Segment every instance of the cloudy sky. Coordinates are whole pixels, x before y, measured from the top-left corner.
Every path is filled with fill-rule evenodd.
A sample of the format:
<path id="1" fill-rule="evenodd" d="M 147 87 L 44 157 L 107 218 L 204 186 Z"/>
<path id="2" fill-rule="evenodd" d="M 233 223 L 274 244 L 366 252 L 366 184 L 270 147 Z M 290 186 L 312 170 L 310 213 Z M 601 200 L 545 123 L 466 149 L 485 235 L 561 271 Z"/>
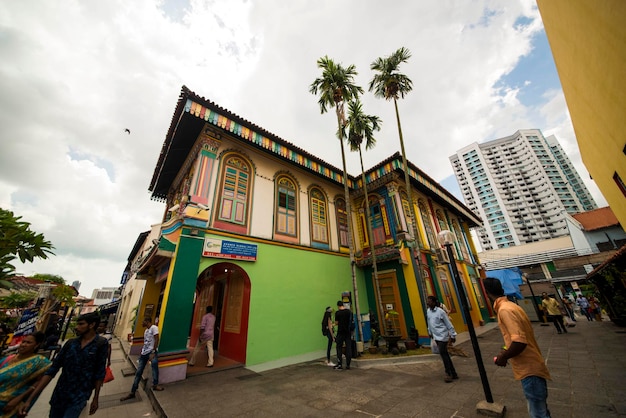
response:
<path id="1" fill-rule="evenodd" d="M 68 282 L 81 281 L 80 294 L 90 297 L 93 288 L 117 286 L 137 235 L 162 219 L 163 205 L 150 200 L 148 186 L 182 85 L 334 165 L 341 165 L 334 115 L 320 113 L 316 98 L 307 91 L 312 81 L 321 74 L 315 60 L 325 55 L 344 65 L 354 64 L 359 72 L 356 82 L 365 88 L 364 110 L 384 120 L 376 148 L 364 154 L 366 169 L 399 150 L 393 105 L 366 92 L 371 77 L 370 62 L 405 46 L 414 56 L 400 69 L 413 80 L 414 89 L 399 105 L 408 158 L 451 191 L 459 193 L 448 157 L 463 146 L 513 134 L 517 129 L 534 128 L 556 135 L 600 205 L 606 205 L 581 162 L 568 112 L 536 5 L 533 0 L 457 0 L 394 1 L 383 7 L 380 1 L 179 0 L 153 1 L 0 1 L 0 207 L 14 211 L 56 245 L 56 257 L 18 267 L 20 274 L 46 273 L 62 275 Z M 349 172 L 359 174 L 357 155 L 349 156 Z"/>

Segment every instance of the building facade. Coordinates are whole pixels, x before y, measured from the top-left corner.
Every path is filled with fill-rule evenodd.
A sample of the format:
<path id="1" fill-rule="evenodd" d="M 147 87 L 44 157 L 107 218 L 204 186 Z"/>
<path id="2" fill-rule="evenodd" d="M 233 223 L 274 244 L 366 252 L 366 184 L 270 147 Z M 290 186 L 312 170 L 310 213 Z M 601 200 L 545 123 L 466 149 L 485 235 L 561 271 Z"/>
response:
<path id="1" fill-rule="evenodd" d="M 593 209 L 597 206 L 554 137 L 545 138 L 539 129 L 518 130 L 510 136 L 482 143 L 474 143 L 457 151 L 450 159 L 458 182 L 467 205 L 484 220 L 484 225 L 477 230 L 483 250 L 504 248 L 568 235 L 565 213 L 576 213 Z"/>
<path id="2" fill-rule="evenodd" d="M 620 93 L 626 89 L 626 42 L 626 27 L 623 22 L 626 11 L 626 2 L 619 0 L 604 0 L 600 2 L 589 2 L 585 0 L 538 0 L 537 2 L 554 59 L 575 132 L 582 159 L 588 171 L 622 225 L 626 225 L 626 141 L 624 135 L 626 128 L 626 96 Z"/>
<path id="3" fill-rule="evenodd" d="M 471 309 L 470 327 L 488 320 L 491 313 L 480 281 L 481 271 L 468 230 L 479 225 L 481 220 L 453 196 L 417 168 L 410 164 L 418 236 L 414 240 L 400 157 L 397 153 L 366 172 L 372 236 L 368 235 L 363 184 L 353 176 L 348 178 L 351 213 L 347 213 L 342 171 L 183 87 L 149 188 L 154 199 L 164 202 L 164 215 L 133 261 L 125 290 L 132 282 L 145 281 L 145 285 L 132 287 L 142 292 L 136 307 L 137 317 L 151 316 L 160 329 L 159 365 L 163 383 L 186 378 L 189 351 L 197 344 L 200 320 L 206 306 L 213 306 L 218 328 L 215 344 L 218 356 L 256 370 L 323 357 L 325 344 L 318 327 L 325 308 L 338 300 L 348 301 L 362 328 L 377 322 L 385 335 L 393 332 L 406 338 L 413 327 L 423 342 L 428 338 L 425 321 L 425 297 L 436 294 L 452 311 L 452 320 L 461 332 L 465 326 L 449 262 L 456 262 Z M 436 234 L 445 228 L 453 232 L 455 260 L 448 260 L 437 244 Z M 142 343 L 143 329 L 134 326 L 131 352 L 137 352 Z M 353 223 L 354 261 L 349 255 L 348 219 Z M 373 272 L 370 242 L 374 243 L 377 261 L 377 276 Z M 122 296 L 122 304 L 127 310 L 136 298 Z M 367 334 L 358 332 L 357 339 L 367 342 Z"/>

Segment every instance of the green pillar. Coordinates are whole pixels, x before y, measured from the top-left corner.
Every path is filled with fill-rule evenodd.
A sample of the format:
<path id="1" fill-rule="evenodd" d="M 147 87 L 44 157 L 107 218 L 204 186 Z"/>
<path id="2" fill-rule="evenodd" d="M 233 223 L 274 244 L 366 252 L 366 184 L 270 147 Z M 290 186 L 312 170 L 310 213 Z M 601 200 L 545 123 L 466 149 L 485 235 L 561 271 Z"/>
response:
<path id="1" fill-rule="evenodd" d="M 204 232 L 184 226 L 177 247 L 170 286 L 165 288 L 168 294 L 164 296 L 164 305 L 165 314 L 161 326 L 162 337 L 159 346 L 161 352 L 170 352 L 186 350 L 187 341 L 189 333 L 189 326 L 193 313 L 193 303 L 204 240 Z M 197 235 L 191 235 L 192 231 Z"/>

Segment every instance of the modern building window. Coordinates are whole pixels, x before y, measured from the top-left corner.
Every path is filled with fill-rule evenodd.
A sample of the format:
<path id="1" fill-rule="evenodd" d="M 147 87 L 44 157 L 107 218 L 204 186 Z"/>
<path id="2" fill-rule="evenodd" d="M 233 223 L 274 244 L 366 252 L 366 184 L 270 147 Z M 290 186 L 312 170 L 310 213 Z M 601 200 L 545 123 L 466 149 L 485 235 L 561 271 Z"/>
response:
<path id="1" fill-rule="evenodd" d="M 319 188 L 311 188 L 309 192 L 310 205 L 311 221 L 312 241 L 328 244 L 328 222 L 327 203 L 325 195 Z"/>
<path id="2" fill-rule="evenodd" d="M 617 172 L 614 172 L 613 179 L 620 190 L 624 196 L 625 198 L 626 196 L 626 185 Z"/>
<path id="3" fill-rule="evenodd" d="M 337 227 L 339 243 L 340 247 L 348 247 L 349 245 L 348 236 L 349 238 L 348 221 L 345 198 L 337 197 L 335 200 L 335 209 L 336 213 Z"/>
<path id="4" fill-rule="evenodd" d="M 286 175 L 281 175 L 276 180 L 276 200 L 275 204 L 276 218 L 275 233 L 280 234 L 296 237 L 298 233 L 297 204 L 297 191 L 295 181 Z"/>
<path id="5" fill-rule="evenodd" d="M 224 157 L 221 175 L 221 180 L 219 198 L 219 212 L 218 210 L 215 226 L 245 234 L 248 222 L 249 203 L 251 194 L 252 171 L 251 164 L 238 154 L 229 154 Z"/>

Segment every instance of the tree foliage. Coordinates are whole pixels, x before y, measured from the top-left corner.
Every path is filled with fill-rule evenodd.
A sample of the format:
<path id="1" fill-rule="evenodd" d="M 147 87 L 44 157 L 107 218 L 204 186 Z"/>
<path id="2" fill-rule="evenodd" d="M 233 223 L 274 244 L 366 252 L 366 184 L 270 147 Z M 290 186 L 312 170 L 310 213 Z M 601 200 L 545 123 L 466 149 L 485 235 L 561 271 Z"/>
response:
<path id="1" fill-rule="evenodd" d="M 47 282 L 61 284 L 66 284 L 65 280 L 62 276 L 50 274 L 41 274 L 37 273 L 39 274 L 35 274 L 32 278 L 40 280 Z"/>
<path id="2" fill-rule="evenodd" d="M 55 255 L 52 251 L 55 247 L 40 233 L 38 234 L 30 229 L 30 223 L 21 220 L 22 218 L 18 216 L 16 217 L 13 212 L 0 208 L 0 280 L 13 276 L 15 271 L 14 263 L 17 258 L 23 263 L 27 261 L 31 262 L 36 258 L 48 259 L 48 255 Z"/>
<path id="3" fill-rule="evenodd" d="M 75 302 L 73 298 L 76 296 L 74 291 L 72 287 L 64 284 L 60 284 L 53 289 L 52 292 L 53 297 L 59 302 L 64 303 L 69 306 L 74 306 Z"/>
<path id="4" fill-rule="evenodd" d="M 34 292 L 12 292 L 7 295 L 0 298 L 0 307 L 8 309 L 23 308 L 27 307 L 31 301 L 37 297 L 37 294 Z"/>

